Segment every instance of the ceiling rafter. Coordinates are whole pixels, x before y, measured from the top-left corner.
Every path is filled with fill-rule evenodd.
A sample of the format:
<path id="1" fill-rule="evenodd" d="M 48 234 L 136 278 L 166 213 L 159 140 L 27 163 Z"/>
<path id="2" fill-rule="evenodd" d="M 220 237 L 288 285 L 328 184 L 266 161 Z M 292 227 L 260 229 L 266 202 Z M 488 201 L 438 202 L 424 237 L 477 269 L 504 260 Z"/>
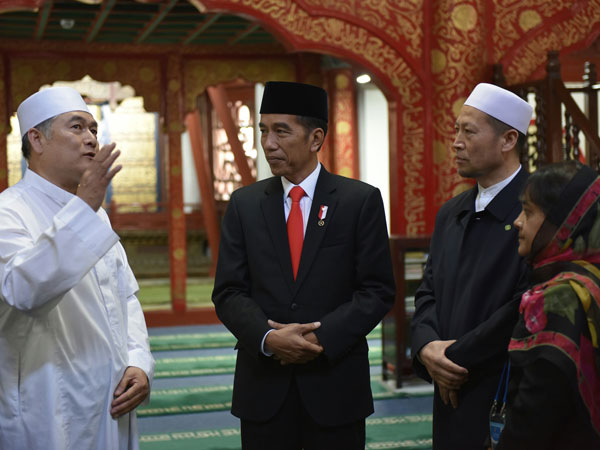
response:
<path id="1" fill-rule="evenodd" d="M 227 43 L 230 46 L 235 44 L 246 37 L 253 33 L 255 31 L 260 28 L 260 24 L 252 24 L 254 25 L 250 25 L 244 30 L 243 30 L 228 40 Z"/>
<path id="2" fill-rule="evenodd" d="M 38 19 L 36 25 L 35 36 L 33 37 L 37 40 L 41 40 L 41 39 L 45 32 L 53 5 L 53 1 L 51 0 L 46 1 L 38 15 Z"/>
<path id="3" fill-rule="evenodd" d="M 12 12 L 19 11 L 37 11 L 41 7 L 45 0 L 0 0 L 0 13 Z"/>
<path id="4" fill-rule="evenodd" d="M 103 5 L 101 10 L 96 16 L 85 39 L 85 42 L 90 43 L 92 42 L 99 32 L 104 24 L 115 4 L 117 0 L 107 0 Z"/>
<path id="5" fill-rule="evenodd" d="M 221 17 L 223 13 L 216 13 L 215 14 L 211 14 L 208 18 L 203 21 L 191 32 L 186 36 L 183 42 L 184 45 L 188 45 L 190 43 L 207 29 Z"/>
<path id="6" fill-rule="evenodd" d="M 153 19 L 145 28 L 140 34 L 134 43 L 138 44 L 142 43 L 162 21 L 168 13 L 176 4 L 179 0 L 171 0 L 164 5 Z"/>
<path id="7" fill-rule="evenodd" d="M 271 46 L 277 51 L 284 51 L 273 36 L 262 27 L 255 26 L 258 22 L 245 16 L 232 14 L 223 11 L 201 12 L 188 0 L 7 0 L 0 0 L 0 43 L 5 44 L 17 39 L 31 40 L 39 44 L 64 42 L 70 44 L 111 44 L 179 46 L 187 51 L 194 51 L 195 47 L 201 46 L 200 52 L 221 51 L 229 53 L 237 50 L 241 53 L 269 51 L 265 48 Z M 27 14 L 7 7 L 21 5 L 20 11 L 25 11 L 24 5 L 39 5 L 38 9 L 31 9 Z M 250 43 L 265 47 L 260 49 L 246 45 Z"/>

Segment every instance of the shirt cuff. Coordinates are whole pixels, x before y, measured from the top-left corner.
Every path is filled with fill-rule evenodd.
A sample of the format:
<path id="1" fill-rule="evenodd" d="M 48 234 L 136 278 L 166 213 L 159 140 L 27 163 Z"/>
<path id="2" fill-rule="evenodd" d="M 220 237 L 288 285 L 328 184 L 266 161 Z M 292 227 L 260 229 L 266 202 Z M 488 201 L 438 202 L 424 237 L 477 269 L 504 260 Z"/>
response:
<path id="1" fill-rule="evenodd" d="M 270 333 L 275 330 L 273 329 L 271 329 L 267 331 L 264 336 L 261 343 L 261 350 L 264 355 L 268 357 L 270 357 L 274 354 L 271 352 L 267 352 L 265 349 L 265 345 L 266 337 L 267 337 L 269 333 Z"/>
<path id="2" fill-rule="evenodd" d="M 128 351 L 128 366 L 131 366 L 139 368 L 145 372 L 148 378 L 149 384 L 152 385 L 154 374 L 154 369 L 155 363 L 152 355 L 148 352 L 143 351 L 138 349 Z"/>

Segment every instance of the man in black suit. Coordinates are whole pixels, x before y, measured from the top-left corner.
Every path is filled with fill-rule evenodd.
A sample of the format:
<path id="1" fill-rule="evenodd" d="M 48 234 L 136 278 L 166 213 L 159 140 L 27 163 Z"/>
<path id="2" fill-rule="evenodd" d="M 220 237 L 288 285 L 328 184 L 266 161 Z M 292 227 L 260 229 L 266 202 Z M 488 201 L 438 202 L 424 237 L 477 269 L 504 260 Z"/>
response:
<path id="1" fill-rule="evenodd" d="M 363 450 L 365 445 L 365 419 L 373 410 L 366 336 L 392 307 L 395 290 L 383 204 L 379 190 L 367 184 L 328 173 L 320 164 L 317 157 L 327 131 L 327 94 L 322 88 L 298 83 L 267 82 L 260 111 L 261 142 L 274 177 L 237 190 L 232 196 L 222 223 L 222 234 L 213 299 L 218 317 L 238 339 L 238 351 L 231 413 L 241 419 L 242 449 L 270 450 Z"/>

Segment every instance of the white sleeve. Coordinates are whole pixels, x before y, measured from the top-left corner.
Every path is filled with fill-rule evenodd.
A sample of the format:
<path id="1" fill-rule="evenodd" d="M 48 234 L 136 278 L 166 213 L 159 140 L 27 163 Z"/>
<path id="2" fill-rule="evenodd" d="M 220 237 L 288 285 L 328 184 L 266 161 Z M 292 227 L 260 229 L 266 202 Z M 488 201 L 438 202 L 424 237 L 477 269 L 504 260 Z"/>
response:
<path id="1" fill-rule="evenodd" d="M 0 210 L 0 300 L 17 309 L 35 314 L 40 313 L 54 307 L 68 291 L 81 280 L 119 239 L 112 229 L 83 200 L 75 196 L 54 216 L 51 226 L 47 229 L 34 241 L 21 216 L 8 208 Z"/>
<path id="2" fill-rule="evenodd" d="M 125 251 L 119 242 L 117 249 L 124 264 L 119 270 L 119 283 L 123 288 L 123 293 L 127 302 L 127 327 L 128 365 L 137 367 L 143 370 L 147 374 L 150 385 L 152 385 L 155 362 L 150 350 L 149 339 L 146 324 L 141 305 L 137 297 L 139 287 L 134 275 L 128 263 Z"/>
<path id="3" fill-rule="evenodd" d="M 133 295 L 127 299 L 127 304 L 128 316 L 127 320 L 128 324 L 128 336 L 127 340 L 128 346 L 128 366 L 133 366 L 141 369 L 147 374 L 150 390 L 153 382 L 155 362 L 150 350 L 148 334 L 142 309 L 137 296 Z M 149 394 L 141 405 L 147 405 L 151 399 Z"/>

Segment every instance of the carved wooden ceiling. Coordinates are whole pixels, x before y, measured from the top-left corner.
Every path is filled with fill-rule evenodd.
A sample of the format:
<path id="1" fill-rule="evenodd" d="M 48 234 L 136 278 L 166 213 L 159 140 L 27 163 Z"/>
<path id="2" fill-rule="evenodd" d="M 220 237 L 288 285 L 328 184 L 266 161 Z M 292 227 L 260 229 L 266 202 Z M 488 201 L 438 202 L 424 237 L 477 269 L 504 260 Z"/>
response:
<path id="1" fill-rule="evenodd" d="M 224 13 L 202 12 L 200 4 L 194 5 L 194 0 L 89 0 L 72 1 L 34 0 L 0 0 L 0 41 L 13 40 L 60 41 L 85 43 L 200 46 L 227 47 L 230 51 L 236 49 L 241 53 L 252 52 L 253 46 L 268 47 L 284 50 L 277 40 L 257 22 L 245 17 Z"/>

